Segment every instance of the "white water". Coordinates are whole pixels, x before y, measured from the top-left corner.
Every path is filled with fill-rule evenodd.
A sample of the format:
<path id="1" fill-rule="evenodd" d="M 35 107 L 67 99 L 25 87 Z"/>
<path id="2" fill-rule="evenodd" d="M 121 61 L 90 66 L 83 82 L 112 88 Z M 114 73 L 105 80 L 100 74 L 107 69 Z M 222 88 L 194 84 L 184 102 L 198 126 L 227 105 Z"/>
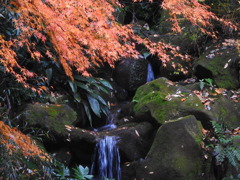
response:
<path id="1" fill-rule="evenodd" d="M 148 69 L 147 78 L 147 82 L 149 82 L 155 79 L 152 67 L 150 63 L 148 63 Z"/>
<path id="2" fill-rule="evenodd" d="M 118 148 L 117 146 L 118 138 L 113 136 L 105 136 L 96 146 L 94 158 L 94 161 L 91 168 L 91 174 L 95 174 L 95 180 L 103 180 L 106 178 L 111 179 L 118 180 L 122 179 L 121 178 L 120 157 Z"/>

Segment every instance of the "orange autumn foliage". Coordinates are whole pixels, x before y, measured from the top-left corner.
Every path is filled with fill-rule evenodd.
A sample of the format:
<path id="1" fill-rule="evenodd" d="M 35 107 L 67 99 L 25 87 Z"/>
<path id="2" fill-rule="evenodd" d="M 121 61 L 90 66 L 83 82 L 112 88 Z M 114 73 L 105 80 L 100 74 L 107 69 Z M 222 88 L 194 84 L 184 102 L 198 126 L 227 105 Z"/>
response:
<path id="1" fill-rule="evenodd" d="M 164 0 L 162 4 L 162 8 L 168 10 L 169 13 L 171 17 L 169 20 L 173 22 L 172 30 L 177 32 L 181 32 L 181 28 L 179 25 L 179 17 L 183 17 L 187 20 L 189 21 L 195 26 L 199 27 L 202 32 L 209 35 L 213 37 L 216 37 L 216 32 L 213 30 L 214 26 L 213 21 L 219 22 L 224 26 L 229 28 L 232 30 L 236 30 L 240 27 L 238 27 L 231 22 L 220 18 L 210 11 L 210 7 L 206 5 L 204 5 L 200 3 L 196 0 Z"/>
<path id="2" fill-rule="evenodd" d="M 11 128 L 7 125 L 4 122 L 0 121 L 0 145 L 5 147 L 8 151 L 9 155 L 11 155 L 13 153 L 19 153 L 23 156 L 27 158 L 28 157 L 38 157 L 43 160 L 50 160 L 50 157 L 38 147 L 37 146 L 31 139 L 30 137 L 23 134 L 20 131 L 15 128 Z"/>
<path id="3" fill-rule="evenodd" d="M 113 15 L 115 6 L 120 6 L 117 1 L 113 0 L 109 1 L 103 0 L 86 1 L 66 0 L 68 1 L 56 0 L 46 0 L 45 3 L 41 0 L 11 0 L 10 3 L 15 7 L 13 10 L 21 15 L 15 21 L 15 25 L 21 32 L 17 38 L 7 42 L 2 36 L 0 39 L 0 63 L 3 64 L 7 72 L 11 73 L 16 77 L 17 81 L 22 83 L 27 87 L 26 79 L 36 75 L 18 64 L 19 60 L 13 50 L 19 47 L 26 47 L 33 60 L 39 61 L 43 56 L 42 52 L 38 52 L 36 46 L 36 42 L 30 42 L 29 39 L 33 35 L 44 43 L 49 39 L 53 45 L 54 52 L 48 48 L 44 55 L 46 55 L 53 60 L 61 64 L 67 76 L 72 77 L 72 72 L 73 68 L 84 75 L 89 76 L 87 69 L 106 63 L 113 67 L 115 62 L 121 57 L 131 56 L 137 58 L 139 53 L 135 49 L 136 44 L 144 44 L 152 54 L 157 54 L 160 59 L 164 62 L 169 61 L 170 57 L 166 52 L 170 52 L 176 56 L 179 55 L 174 47 L 163 43 L 153 43 L 147 39 L 143 39 L 135 35 L 130 26 L 123 26 L 116 22 Z M 15 68 L 19 69 L 17 74 Z"/>
<path id="4" fill-rule="evenodd" d="M 75 0 L 44 0 L 9 0 L 10 4 L 15 8 L 9 8 L 20 14 L 20 17 L 15 20 L 15 27 L 21 31 L 20 35 L 14 39 L 7 40 L 2 36 L 0 36 L 0 62 L 5 68 L 6 72 L 13 74 L 18 82 L 23 83 L 25 87 L 29 87 L 26 79 L 35 77 L 36 75 L 25 67 L 20 65 L 15 50 L 21 47 L 26 47 L 33 60 L 39 61 L 44 57 L 48 57 L 54 61 L 61 64 L 67 76 L 72 78 L 73 69 L 86 76 L 89 76 L 88 69 L 107 63 L 113 68 L 115 62 L 121 57 L 127 57 L 129 56 L 137 58 L 139 53 L 135 48 L 137 44 L 144 44 L 151 54 L 157 55 L 164 64 L 171 59 L 169 55 L 179 56 L 183 59 L 186 58 L 177 53 L 177 49 L 170 45 L 160 42 L 155 44 L 146 38 L 144 39 L 134 34 L 132 28 L 127 25 L 123 26 L 116 22 L 113 14 L 117 6 L 121 6 L 117 0 L 92 0 L 88 1 L 84 0 L 79 1 Z M 194 0 L 163 0 L 161 7 L 168 10 L 172 18 L 169 20 L 173 21 L 173 30 L 180 32 L 181 30 L 178 21 L 178 16 L 183 16 L 194 25 L 199 26 L 203 32 L 215 36 L 214 32 L 210 30 L 212 26 L 211 19 L 230 25 L 230 28 L 236 28 L 235 26 L 218 18 L 212 13 L 208 11 L 208 7 L 201 4 Z M 43 44 L 50 40 L 53 49 L 46 46 L 46 51 L 37 51 L 37 42 L 32 42 L 28 39 L 33 36 L 37 37 Z"/>

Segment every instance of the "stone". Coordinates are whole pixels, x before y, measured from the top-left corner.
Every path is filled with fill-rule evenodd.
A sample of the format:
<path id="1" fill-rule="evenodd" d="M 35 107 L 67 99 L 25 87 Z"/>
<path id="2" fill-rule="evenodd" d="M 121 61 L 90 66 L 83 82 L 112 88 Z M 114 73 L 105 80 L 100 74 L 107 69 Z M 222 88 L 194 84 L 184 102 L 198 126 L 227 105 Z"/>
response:
<path id="1" fill-rule="evenodd" d="M 204 163 L 202 157 L 201 147 L 200 144 L 202 141 L 202 126 L 200 122 L 196 120 L 195 116 L 190 115 L 190 116 L 183 117 L 178 119 L 172 120 L 166 123 L 159 128 L 155 137 L 152 145 L 145 159 L 132 163 L 124 165 L 123 172 L 127 173 L 127 169 L 131 169 L 130 178 L 126 178 L 126 180 L 131 179 L 157 180 L 161 179 L 168 180 L 182 180 L 205 179 L 207 175 L 203 170 Z M 123 173 L 123 177 L 127 177 L 124 175 Z"/>
<path id="2" fill-rule="evenodd" d="M 133 102 L 135 102 L 134 108 L 134 112 L 136 117 L 135 119 L 142 119 L 142 116 L 146 116 L 148 114 L 156 120 L 159 124 L 163 124 L 172 119 L 173 119 L 188 115 L 192 115 L 196 116 L 196 118 L 202 122 L 203 126 L 208 126 L 210 121 L 212 117 L 211 113 L 205 110 L 204 106 L 198 97 L 193 93 L 191 88 L 195 86 L 182 86 L 178 84 L 174 85 L 173 86 L 173 82 L 172 82 L 165 78 L 159 78 L 138 88 L 134 97 L 133 98 Z M 182 100 L 184 97 L 184 101 Z M 147 118 L 150 119 L 150 117 Z"/>
<path id="3" fill-rule="evenodd" d="M 128 91 L 132 92 L 136 90 L 137 88 L 145 83 L 146 83 L 147 78 L 148 64 L 147 60 L 143 59 L 133 59 L 127 58 L 129 59 L 123 59 L 118 62 L 114 70 L 114 78 L 117 84 Z"/>
<path id="4" fill-rule="evenodd" d="M 42 130 L 48 134 L 48 137 L 52 137 L 52 140 L 57 139 L 61 139 L 61 140 L 65 139 L 67 135 L 67 131 L 65 127 L 65 125 L 72 125 L 75 120 L 76 122 L 77 116 L 76 112 L 73 109 L 67 105 L 61 104 L 62 105 L 54 104 L 43 104 L 40 103 L 36 104 L 27 104 L 24 110 L 20 113 L 20 118 L 17 120 L 23 121 L 21 122 L 27 123 L 29 128 L 36 128 L 36 127 Z M 46 137 L 45 140 L 47 139 Z"/>
<path id="5" fill-rule="evenodd" d="M 199 58 L 196 62 L 194 66 L 194 73 L 198 79 L 202 79 L 209 78 L 213 79 L 213 83 L 217 85 L 220 88 L 232 89 L 236 89 L 240 87 L 239 74 L 240 60 L 239 53 L 236 47 L 235 46 L 235 41 L 237 41 L 233 39 L 232 41 L 226 39 L 223 41 L 217 42 L 213 44 L 206 48 L 204 52 Z"/>
<path id="6" fill-rule="evenodd" d="M 145 157 L 151 145 L 154 133 L 153 127 L 150 123 L 146 122 L 142 122 L 140 123 L 129 123 L 108 131 L 93 131 L 76 128 L 72 129 L 69 133 L 69 146 L 73 155 L 76 161 L 82 163 L 91 164 L 92 157 L 94 153 L 95 146 L 102 137 L 107 136 L 115 136 L 119 138 L 119 140 L 117 144 L 119 148 L 119 151 L 121 155 L 121 161 L 123 162 L 130 161 L 134 161 L 139 159 Z"/>

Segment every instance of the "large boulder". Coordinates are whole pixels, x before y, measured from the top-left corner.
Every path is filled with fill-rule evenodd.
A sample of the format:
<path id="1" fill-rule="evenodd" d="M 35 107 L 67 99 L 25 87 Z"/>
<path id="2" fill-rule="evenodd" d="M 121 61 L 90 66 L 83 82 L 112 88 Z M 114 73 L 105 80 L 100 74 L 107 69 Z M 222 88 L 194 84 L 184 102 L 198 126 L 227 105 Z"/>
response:
<path id="1" fill-rule="evenodd" d="M 231 39 L 232 40 L 226 39 L 224 41 L 215 43 L 210 45 L 199 58 L 196 62 L 195 65 L 195 74 L 199 79 L 212 78 L 215 84 L 219 87 L 229 89 L 235 89 L 240 87 L 239 76 L 240 60 L 239 53 L 236 47 L 237 40 Z"/>
<path id="2" fill-rule="evenodd" d="M 202 157 L 202 153 L 200 144 L 202 141 L 202 126 L 200 122 L 196 120 L 195 116 L 190 115 L 185 117 L 170 121 L 161 126 L 158 131 L 156 135 L 153 143 L 150 150 L 145 159 L 134 163 L 126 164 L 123 168 L 123 178 L 127 180 L 132 179 L 157 180 L 161 179 L 168 180 L 191 180 L 206 179 L 206 174 L 207 170 L 203 171 L 204 163 Z M 127 171 L 131 168 L 131 172 Z"/>
<path id="3" fill-rule="evenodd" d="M 66 139 L 68 131 L 65 129 L 65 125 L 72 125 L 75 120 L 76 122 L 77 116 L 76 112 L 73 109 L 67 105 L 62 104 L 60 105 L 56 104 L 52 105 L 43 104 L 39 103 L 40 104 L 27 104 L 25 108 L 21 113 L 16 120 L 23 122 L 20 124 L 24 124 L 26 123 L 29 128 L 35 130 L 33 129 L 38 128 L 44 132 L 49 136 L 47 137 L 52 137 L 51 140 L 61 139 L 62 140 Z M 37 133 L 34 135 L 38 135 Z"/>
<path id="4" fill-rule="evenodd" d="M 196 87 L 192 85 L 187 86 L 183 86 L 176 84 L 174 85 L 172 82 L 165 78 L 159 78 L 144 85 L 138 88 L 134 97 L 133 98 L 133 102 L 135 102 L 134 109 L 136 119 L 140 119 L 145 118 L 147 114 L 154 118 L 158 123 L 163 124 L 169 120 L 181 117 L 188 115 L 193 115 L 202 122 L 205 127 L 208 124 L 210 119 L 212 119 L 210 112 L 206 111 L 201 101 L 192 91 Z"/>
<path id="5" fill-rule="evenodd" d="M 240 102 L 236 102 L 232 101 L 229 97 L 223 96 L 219 96 L 211 106 L 211 113 L 214 114 L 214 120 L 220 123 L 223 123 L 225 127 L 231 130 L 232 129 L 236 129 L 234 128 L 240 127 L 240 110 L 239 112 L 240 106 Z"/>
<path id="6" fill-rule="evenodd" d="M 69 131 L 68 140 L 69 138 L 69 145 L 71 152 L 77 162 L 78 161 L 82 164 L 87 164 L 91 163 L 92 157 L 93 156 L 95 147 L 99 140 L 105 136 L 115 136 L 119 138 L 119 140 L 117 144 L 119 148 L 119 151 L 121 155 L 121 162 L 134 161 L 139 159 L 145 157 L 151 145 L 154 133 L 153 127 L 150 123 L 146 122 L 142 122 L 140 123 L 128 123 L 114 129 L 106 131 L 94 131 L 86 130 L 78 128 L 74 128 Z"/>
<path id="7" fill-rule="evenodd" d="M 145 83 L 146 83 L 147 77 L 148 68 L 148 64 L 147 60 L 143 59 L 133 59 L 127 58 L 119 61 L 116 65 L 114 72 L 114 78 L 115 80 L 120 86 L 128 91 L 135 91 L 137 88 Z"/>

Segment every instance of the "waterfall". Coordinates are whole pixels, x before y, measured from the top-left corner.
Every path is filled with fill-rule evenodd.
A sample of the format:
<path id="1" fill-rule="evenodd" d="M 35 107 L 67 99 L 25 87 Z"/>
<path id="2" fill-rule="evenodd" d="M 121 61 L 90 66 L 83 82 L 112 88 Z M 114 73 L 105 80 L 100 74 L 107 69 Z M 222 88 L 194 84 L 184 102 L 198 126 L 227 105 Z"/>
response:
<path id="1" fill-rule="evenodd" d="M 91 174 L 98 176 L 93 179 L 97 180 L 103 180 L 106 178 L 111 179 L 118 180 L 122 179 L 121 178 L 120 157 L 118 148 L 117 146 L 118 138 L 114 136 L 106 136 L 102 139 L 101 139 L 99 143 L 97 143 L 95 151 L 94 160 L 94 161 L 91 168 Z"/>
<path id="2" fill-rule="evenodd" d="M 147 78 L 147 82 L 149 82 L 155 79 L 152 67 L 150 63 L 148 63 L 148 69 Z"/>

